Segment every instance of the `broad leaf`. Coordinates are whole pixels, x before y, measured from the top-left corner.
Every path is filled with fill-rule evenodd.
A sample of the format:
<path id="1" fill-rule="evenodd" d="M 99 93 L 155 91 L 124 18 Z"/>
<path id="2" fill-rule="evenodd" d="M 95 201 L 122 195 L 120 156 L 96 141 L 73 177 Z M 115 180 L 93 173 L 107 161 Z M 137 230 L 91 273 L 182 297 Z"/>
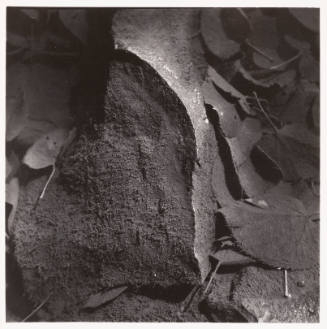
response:
<path id="1" fill-rule="evenodd" d="M 240 8 L 221 8 L 221 17 L 222 25 L 226 34 L 228 38 L 240 43 L 244 41 L 249 35 L 251 31 L 251 26 L 247 16 L 245 12 Z"/>
<path id="2" fill-rule="evenodd" d="M 237 54 L 240 50 L 240 44 L 228 38 L 225 33 L 222 25 L 221 16 L 221 9 L 206 8 L 201 10 L 201 34 L 206 46 L 211 53 L 216 56 L 220 59 L 224 60 L 229 58 Z"/>
<path id="3" fill-rule="evenodd" d="M 250 158 L 250 154 L 255 144 L 261 137 L 261 126 L 259 120 L 247 118 L 243 121 L 236 137 L 225 139 L 229 147 L 234 168 L 236 174 L 243 191 L 249 197 L 263 193 L 270 185 L 270 183 L 264 180 L 257 172 Z"/>
<path id="4" fill-rule="evenodd" d="M 126 286 L 120 286 L 122 287 L 113 288 L 107 291 L 101 292 L 90 296 L 82 308 L 85 309 L 93 309 L 98 307 L 113 300 L 123 293 L 128 287 Z"/>
<path id="5" fill-rule="evenodd" d="M 319 32 L 319 9 L 315 8 L 290 8 L 288 9 L 291 15 L 302 25 L 313 32 Z"/>
<path id="6" fill-rule="evenodd" d="M 296 181 L 300 179 L 313 178 L 319 178 L 319 145 L 316 136 L 308 131 L 305 127 L 299 124 L 285 125 L 282 129 L 278 130 L 278 134 L 265 134 L 258 143 L 257 147 L 266 154 L 269 158 L 275 162 L 280 169 L 286 181 Z"/>
<path id="7" fill-rule="evenodd" d="M 222 130 L 225 136 L 230 138 L 235 137 L 238 133 L 239 129 L 241 125 L 241 121 L 237 112 L 234 105 L 226 101 L 215 88 L 210 80 L 209 82 L 204 82 L 202 86 L 202 92 L 204 99 L 205 104 L 210 105 L 216 111 L 219 116 L 219 123 Z"/>
<path id="8" fill-rule="evenodd" d="M 88 26 L 86 10 L 84 9 L 60 9 L 59 11 L 58 9 L 59 15 L 59 17 L 67 29 L 81 41 L 85 44 L 86 44 L 88 36 Z"/>
<path id="9" fill-rule="evenodd" d="M 319 227 L 318 223 L 311 221 L 308 217 L 303 206 L 299 200 L 289 198 L 281 203 L 275 201 L 283 198 L 283 196 L 276 197 L 269 200 L 269 196 L 265 195 L 263 197 L 270 204 L 270 209 L 262 209 L 248 205 L 243 202 L 237 202 L 232 206 L 223 208 L 219 210 L 225 219 L 238 247 L 246 254 L 262 263 L 274 268 L 297 269 L 303 269 L 308 268 L 318 263 L 319 259 Z"/>
<path id="10" fill-rule="evenodd" d="M 65 129 L 56 129 L 43 136 L 36 141 L 27 151 L 23 159 L 23 163 L 34 169 L 39 169 L 54 165 L 59 154 L 68 136 L 69 132 Z"/>
<path id="11" fill-rule="evenodd" d="M 216 87 L 220 89 L 225 93 L 231 98 L 235 99 L 235 102 L 238 102 L 244 112 L 248 114 L 253 114 L 253 112 L 248 104 L 245 96 L 235 88 L 218 73 L 215 70 L 215 69 L 210 66 L 208 68 L 207 77 L 208 81 L 212 81 Z"/>

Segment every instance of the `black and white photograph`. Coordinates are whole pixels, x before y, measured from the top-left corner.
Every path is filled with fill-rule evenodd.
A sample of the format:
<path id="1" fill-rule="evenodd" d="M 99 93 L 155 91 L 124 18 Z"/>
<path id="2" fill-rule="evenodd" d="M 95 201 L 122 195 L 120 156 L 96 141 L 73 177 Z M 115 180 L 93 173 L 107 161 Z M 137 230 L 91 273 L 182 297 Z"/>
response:
<path id="1" fill-rule="evenodd" d="M 320 243 L 325 237 L 320 234 L 320 174 L 321 34 L 321 11 L 319 6 L 259 6 L 226 6 L 226 2 L 213 1 L 211 6 L 143 7 L 92 6 L 62 7 L 52 1 L 43 6 L 6 6 L 5 72 L 1 72 L 5 82 L 4 184 L 3 257 L 5 261 L 5 297 L 5 323 L 36 322 L 58 322 L 275 323 L 320 323 Z"/>

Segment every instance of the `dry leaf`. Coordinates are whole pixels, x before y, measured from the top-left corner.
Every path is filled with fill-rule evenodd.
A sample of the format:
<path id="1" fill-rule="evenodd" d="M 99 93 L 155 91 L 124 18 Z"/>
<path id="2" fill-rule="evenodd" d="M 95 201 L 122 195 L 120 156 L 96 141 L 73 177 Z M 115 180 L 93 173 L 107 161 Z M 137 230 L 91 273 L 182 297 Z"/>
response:
<path id="1" fill-rule="evenodd" d="M 319 9 L 317 8 L 288 8 L 288 9 L 290 13 L 300 24 L 313 32 L 319 32 Z"/>
<path id="2" fill-rule="evenodd" d="M 306 127 L 300 124 L 295 124 L 291 125 L 287 125 L 278 131 L 278 135 L 274 134 L 265 134 L 258 143 L 257 147 L 273 161 L 275 162 L 280 169 L 286 181 L 296 181 L 300 179 L 313 178 L 319 177 L 319 146 L 317 137 L 306 129 Z"/>
<path id="3" fill-rule="evenodd" d="M 270 185 L 270 183 L 264 180 L 256 171 L 250 158 L 250 153 L 253 147 L 261 137 L 261 125 L 259 120 L 247 118 L 243 121 L 237 136 L 232 138 L 226 138 L 226 141 L 229 147 L 235 171 L 242 189 L 248 197 L 251 197 L 265 192 L 265 191 Z"/>
<path id="4" fill-rule="evenodd" d="M 236 202 L 233 206 L 222 208 L 219 211 L 224 217 L 238 247 L 246 254 L 262 263 L 270 266 L 274 268 L 297 269 L 302 269 L 309 268 L 318 263 L 319 259 L 319 225 L 308 218 L 303 205 L 299 206 L 300 200 L 293 200 L 293 202 L 278 203 L 268 209 L 262 209 L 248 205 L 242 202 Z M 269 205 L 273 205 L 274 198 L 270 198 Z M 264 197 L 265 200 L 269 199 L 265 194 Z M 280 195 L 278 199 L 283 199 Z"/>
<path id="5" fill-rule="evenodd" d="M 88 30 L 87 14 L 85 9 L 60 9 L 59 11 L 58 9 L 60 19 L 67 29 L 81 41 L 85 44 L 87 42 L 88 34 L 87 36 Z"/>
<path id="6" fill-rule="evenodd" d="M 308 114 L 308 112 L 312 106 L 314 100 L 319 94 L 319 89 L 315 84 L 302 80 L 298 85 L 296 91 L 291 97 L 289 101 L 286 105 L 282 113 L 281 114 L 281 118 L 283 122 L 288 123 L 306 123 Z"/>
<path id="7" fill-rule="evenodd" d="M 204 41 L 209 51 L 220 59 L 224 60 L 229 58 L 237 54 L 240 50 L 240 45 L 236 42 L 228 38 L 225 33 L 222 25 L 221 16 L 221 9 L 215 8 L 207 8 L 201 10 L 201 34 Z"/>
<path id="8" fill-rule="evenodd" d="M 210 66 L 208 68 L 207 75 L 207 79 L 208 81 L 212 81 L 214 85 L 236 101 L 240 106 L 245 113 L 249 114 L 253 114 L 253 110 L 252 110 L 247 102 L 246 97 L 236 89 L 220 75 L 220 74 L 215 71 L 215 69 Z"/>
<path id="9" fill-rule="evenodd" d="M 20 165 L 20 161 L 16 154 L 12 151 L 9 156 L 8 158 L 6 155 L 6 181 L 11 180 L 12 177 L 15 176 L 16 173 Z"/>
<path id="10" fill-rule="evenodd" d="M 85 309 L 91 309 L 96 308 L 100 306 L 113 300 L 123 293 L 128 287 L 126 286 L 120 286 L 122 287 L 113 288 L 107 291 L 98 293 L 90 296 L 87 301 L 83 306 L 82 308 Z"/>
<path id="11" fill-rule="evenodd" d="M 20 9 L 20 11 L 24 13 L 27 16 L 33 20 L 38 20 L 40 18 L 40 14 L 38 10 L 36 9 Z"/>
<path id="12" fill-rule="evenodd" d="M 217 113 L 219 117 L 219 123 L 222 130 L 225 136 L 230 138 L 235 137 L 238 133 L 239 129 L 241 125 L 241 121 L 237 112 L 235 109 L 234 105 L 226 101 L 215 88 L 210 80 L 209 82 L 204 82 L 202 86 L 202 92 L 204 99 L 205 104 L 210 105 Z"/>
<path id="13" fill-rule="evenodd" d="M 6 184 L 6 203 L 10 204 L 12 207 L 9 215 L 7 221 L 7 229 L 10 234 L 12 232 L 11 231 L 15 214 L 17 207 L 19 196 L 19 183 L 18 178 L 12 178 L 8 184 Z"/>
<path id="14" fill-rule="evenodd" d="M 7 74 L 7 78 L 6 111 L 6 140 L 11 141 L 15 139 L 20 133 L 23 129 L 26 123 L 27 119 L 27 111 L 24 102 L 24 95 L 22 85 L 22 80 L 25 73 L 25 65 L 14 65 L 8 68 Z"/>
<path id="15" fill-rule="evenodd" d="M 39 169 L 54 165 L 63 145 L 66 141 L 66 139 L 69 133 L 67 129 L 56 129 L 41 137 L 28 149 L 23 159 L 23 163 L 34 169 Z"/>
<path id="16" fill-rule="evenodd" d="M 221 8 L 221 17 L 222 25 L 224 29 L 225 33 L 228 38 L 240 43 L 244 41 L 249 35 L 251 31 L 251 26 L 247 16 L 245 12 L 240 8 Z"/>
<path id="17" fill-rule="evenodd" d="M 255 261 L 247 256 L 243 255 L 242 254 L 231 249 L 222 249 L 213 254 L 211 254 L 211 257 L 215 258 L 216 260 L 220 262 L 221 265 L 229 266 L 233 266 L 235 265 L 240 266 L 244 266 L 249 265 L 255 263 Z"/>

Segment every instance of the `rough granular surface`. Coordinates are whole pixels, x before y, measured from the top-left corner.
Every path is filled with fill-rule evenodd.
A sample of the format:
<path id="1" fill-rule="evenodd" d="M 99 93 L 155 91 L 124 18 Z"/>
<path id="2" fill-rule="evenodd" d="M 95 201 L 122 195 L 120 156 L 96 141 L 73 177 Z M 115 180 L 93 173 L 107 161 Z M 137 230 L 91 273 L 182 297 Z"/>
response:
<path id="1" fill-rule="evenodd" d="M 15 255 L 22 270 L 26 290 L 33 303 L 39 303 L 51 292 L 51 297 L 45 308 L 55 319 L 60 320 L 75 313 L 88 296 L 104 288 L 126 283 L 132 286 L 155 285 L 166 287 L 171 285 L 197 283 L 200 279 L 199 269 L 194 254 L 194 218 L 191 201 L 192 182 L 191 178 L 195 155 L 193 130 L 184 107 L 159 77 L 138 65 L 129 61 L 113 63 L 110 68 L 105 108 L 104 122 L 96 125 L 93 130 L 81 131 L 58 166 L 57 174 L 51 182 L 44 197 L 35 208 L 36 200 L 46 181 L 46 177 L 39 178 L 29 183 L 22 191 L 14 229 Z"/>

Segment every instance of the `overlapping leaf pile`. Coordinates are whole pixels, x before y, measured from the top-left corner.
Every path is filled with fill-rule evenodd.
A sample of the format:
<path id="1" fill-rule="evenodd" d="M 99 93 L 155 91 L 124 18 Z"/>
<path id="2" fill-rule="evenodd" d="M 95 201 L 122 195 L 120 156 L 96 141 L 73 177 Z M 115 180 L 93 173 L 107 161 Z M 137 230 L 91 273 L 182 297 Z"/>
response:
<path id="1" fill-rule="evenodd" d="M 290 269 L 306 268 L 318 262 L 319 227 L 317 222 L 319 198 L 317 194 L 319 183 L 319 59 L 318 55 L 319 43 L 318 14 L 315 10 L 293 9 L 257 9 L 226 8 L 222 9 L 203 9 L 201 15 L 201 35 L 209 65 L 206 78 L 202 86 L 204 100 L 209 117 L 214 125 L 221 155 L 224 163 L 226 176 L 235 176 L 237 183 L 233 185 L 235 202 L 219 209 L 240 251 L 269 266 Z"/>
<path id="2" fill-rule="evenodd" d="M 7 64 L 6 125 L 6 185 L 7 233 L 10 235 L 19 196 L 19 178 L 27 179 L 20 174 L 24 169 L 24 165 L 34 170 L 52 167 L 50 179 L 54 173 L 56 161 L 59 155 L 72 140 L 75 134 L 74 123 L 71 113 L 70 104 L 71 91 L 76 83 L 76 68 L 70 61 L 80 56 L 81 44 L 85 43 L 87 38 L 86 10 L 28 9 L 10 8 L 8 12 L 7 49 Z M 60 63 L 55 61 L 60 58 Z M 13 23 L 19 20 L 19 24 Z"/>

